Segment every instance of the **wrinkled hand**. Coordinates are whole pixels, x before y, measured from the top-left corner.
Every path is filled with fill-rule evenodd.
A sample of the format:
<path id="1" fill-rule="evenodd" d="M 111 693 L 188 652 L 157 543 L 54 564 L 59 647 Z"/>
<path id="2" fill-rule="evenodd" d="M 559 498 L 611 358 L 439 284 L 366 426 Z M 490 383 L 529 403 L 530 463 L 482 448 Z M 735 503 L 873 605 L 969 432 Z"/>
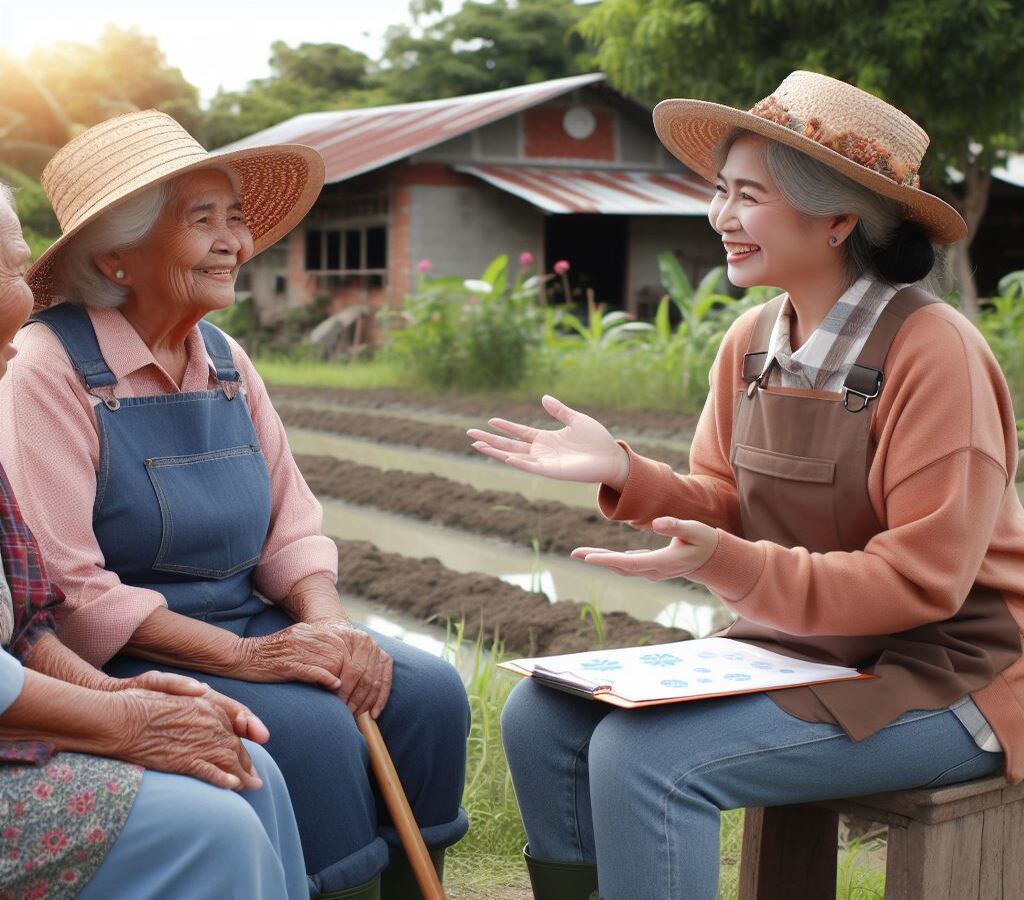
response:
<path id="1" fill-rule="evenodd" d="M 119 707 L 110 755 L 155 770 L 193 776 L 216 786 L 236 790 L 261 788 L 262 783 L 225 710 L 201 697 L 176 695 L 130 687 L 114 695 Z"/>
<path id="2" fill-rule="evenodd" d="M 718 543 L 718 533 L 714 528 L 698 521 L 676 519 L 669 517 L 659 517 L 651 523 L 653 531 L 672 538 L 667 546 L 654 550 L 617 552 L 601 548 L 581 547 L 572 551 L 571 556 L 591 564 L 607 568 L 622 575 L 643 577 L 652 581 L 657 581 L 686 576 L 707 562 L 716 550 Z"/>
<path id="3" fill-rule="evenodd" d="M 387 703 L 392 681 L 392 661 L 369 636 L 346 622 L 298 623 L 269 636 L 244 639 L 244 657 L 234 674 L 243 679 L 255 681 L 302 681 L 317 684 L 336 693 L 356 715 L 369 710 L 376 719 Z"/>
<path id="4" fill-rule="evenodd" d="M 199 697 L 211 703 L 225 712 L 237 736 L 262 744 L 269 740 L 269 731 L 259 718 L 245 705 L 213 689 L 207 684 L 196 679 L 183 675 L 152 670 L 130 678 L 116 679 L 114 689 L 119 691 L 135 688 L 181 696 Z"/>
<path id="5" fill-rule="evenodd" d="M 467 430 L 468 436 L 474 440 L 473 447 L 482 454 L 499 460 L 524 471 L 560 480 L 607 484 L 620 491 L 628 474 L 628 458 L 626 452 L 600 422 L 563 404 L 553 397 L 546 395 L 541 400 L 544 410 L 566 427 L 556 430 L 542 430 L 498 418 L 489 419 L 489 424 L 511 436 L 505 437 L 477 429 Z"/>

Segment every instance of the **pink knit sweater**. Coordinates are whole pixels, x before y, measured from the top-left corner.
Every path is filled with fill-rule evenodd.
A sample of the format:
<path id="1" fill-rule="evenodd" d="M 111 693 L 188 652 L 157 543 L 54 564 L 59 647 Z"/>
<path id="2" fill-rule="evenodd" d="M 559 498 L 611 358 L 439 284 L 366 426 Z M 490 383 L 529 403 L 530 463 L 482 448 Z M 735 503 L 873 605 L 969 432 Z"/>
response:
<path id="1" fill-rule="evenodd" d="M 51 577 L 65 593 L 71 612 L 65 621 L 63 640 L 88 661 L 100 666 L 116 653 L 146 617 L 167 602 L 159 592 L 124 585 L 115 573 L 107 569 L 91 525 L 100 450 L 95 417 L 89 397 L 57 337 L 45 326 L 34 324 L 22 330 L 14 342 L 19 351 L 0 387 L 0 460 L 7 471 L 26 518 L 39 543 Z M 322 509 L 304 481 L 289 450 L 283 426 L 270 401 L 264 385 L 244 351 L 231 340 L 234 361 L 242 376 L 246 399 L 268 467 L 272 492 L 272 515 L 269 532 L 254 577 L 254 586 L 270 600 L 283 598 L 298 580 L 317 572 L 337 576 L 337 551 L 334 542 L 320 534 Z M 126 319 L 115 309 L 89 309 L 101 351 L 118 379 L 116 394 L 121 397 L 172 394 L 179 390 Z M 186 338 L 188 365 L 180 390 L 185 392 L 208 390 L 214 371 L 197 327 Z"/>

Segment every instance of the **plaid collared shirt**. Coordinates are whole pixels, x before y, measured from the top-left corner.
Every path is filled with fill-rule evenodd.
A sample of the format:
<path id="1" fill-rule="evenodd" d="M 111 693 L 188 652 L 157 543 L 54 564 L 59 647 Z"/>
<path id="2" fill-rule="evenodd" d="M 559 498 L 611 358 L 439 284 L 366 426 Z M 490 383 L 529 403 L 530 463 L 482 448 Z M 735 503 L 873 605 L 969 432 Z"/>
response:
<path id="1" fill-rule="evenodd" d="M 893 286 L 863 275 L 843 293 L 818 327 L 798 350 L 792 351 L 790 337 L 790 318 L 792 307 L 788 297 L 784 302 L 772 330 L 765 369 L 775 360 L 779 364 L 772 367 L 766 380 L 767 385 L 840 393 L 845 379 L 887 303 L 904 285 Z"/>
<path id="2" fill-rule="evenodd" d="M 0 618 L 5 627 L 9 621 L 11 633 L 3 648 L 22 661 L 27 659 L 36 641 L 48 632 L 56 633 L 62 616 L 60 609 L 65 597 L 49 580 L 35 539 L 23 518 L 5 472 L 0 466 L 0 554 L 3 576 L 0 580 L 0 605 L 5 606 Z M 0 741 L 0 763 L 41 763 L 54 753 L 51 745 L 34 741 Z"/>
<path id="3" fill-rule="evenodd" d="M 782 305 L 771 334 L 768 353 L 762 373 L 767 370 L 766 385 L 841 393 L 846 377 L 861 351 L 885 306 L 904 285 L 891 285 L 863 275 L 839 298 L 820 325 L 797 351 L 792 350 L 790 336 L 790 316 L 792 308 L 788 296 Z M 978 748 L 996 753 L 1003 748 L 974 701 L 968 695 L 949 707 L 971 734 Z"/>

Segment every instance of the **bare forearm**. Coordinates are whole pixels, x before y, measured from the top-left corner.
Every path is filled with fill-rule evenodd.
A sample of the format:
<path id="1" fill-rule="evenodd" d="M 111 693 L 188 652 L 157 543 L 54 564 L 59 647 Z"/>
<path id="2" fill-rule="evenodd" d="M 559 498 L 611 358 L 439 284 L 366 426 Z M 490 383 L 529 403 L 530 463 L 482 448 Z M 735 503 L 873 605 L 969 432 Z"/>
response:
<path id="1" fill-rule="evenodd" d="M 244 640 L 221 628 L 159 607 L 143 621 L 124 648 L 126 654 L 149 661 L 184 667 L 212 674 L 231 675 L 238 667 L 244 652 Z"/>
<path id="2" fill-rule="evenodd" d="M 94 690 L 111 690 L 116 683 L 116 679 L 110 677 L 84 660 L 66 646 L 53 634 L 46 634 L 35 644 L 26 666 L 54 679 Z"/>
<path id="3" fill-rule="evenodd" d="M 328 622 L 348 621 L 348 617 L 338 595 L 335 582 L 329 575 L 315 574 L 306 577 L 295 584 L 289 594 L 278 603 L 295 621 L 312 624 Z"/>
<path id="4" fill-rule="evenodd" d="M 30 668 L 25 668 L 22 692 L 0 718 L 0 740 L 43 740 L 61 750 L 107 755 L 113 747 L 119 716 L 117 710 L 117 695 L 63 682 Z"/>

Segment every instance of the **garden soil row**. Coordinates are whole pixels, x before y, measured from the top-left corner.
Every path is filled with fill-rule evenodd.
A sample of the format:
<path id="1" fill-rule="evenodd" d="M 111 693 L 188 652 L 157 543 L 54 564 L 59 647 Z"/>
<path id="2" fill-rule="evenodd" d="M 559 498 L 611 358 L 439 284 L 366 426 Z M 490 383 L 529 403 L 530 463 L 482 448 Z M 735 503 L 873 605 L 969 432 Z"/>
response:
<path id="1" fill-rule="evenodd" d="M 479 457 L 462 427 L 428 423 L 390 415 L 362 415 L 356 412 L 336 410 L 285 402 L 277 399 L 274 406 L 286 426 L 317 430 L 370 440 L 377 443 L 407 446 L 466 456 Z M 638 453 L 667 463 L 675 469 L 686 472 L 688 468 L 688 454 L 684 451 L 655 444 L 633 443 L 632 448 Z"/>
<path id="2" fill-rule="evenodd" d="M 350 389 L 270 385 L 269 389 L 275 402 L 291 400 L 311 400 L 392 412 L 397 415 L 410 410 L 431 411 L 476 421 L 483 427 L 489 417 L 496 416 L 538 426 L 552 426 L 552 420 L 537 402 L 478 396 L 436 395 L 394 388 Z M 697 417 L 672 411 L 604 409 L 580 405 L 580 410 L 596 418 L 612 431 L 672 440 L 688 439 L 695 430 Z"/>
<path id="3" fill-rule="evenodd" d="M 566 554 L 578 546 L 594 546 L 625 550 L 654 548 L 665 544 L 665 538 L 621 523 L 608 521 L 599 512 L 579 509 L 551 500 L 529 500 L 517 493 L 492 490 L 482 490 L 434 475 L 379 469 L 324 455 L 298 454 L 295 460 L 313 493 L 447 527 L 505 540 L 525 549 L 536 546 L 542 552 Z"/>
<path id="4" fill-rule="evenodd" d="M 482 631 L 487 642 L 499 637 L 507 653 L 527 656 L 556 654 L 595 649 L 595 628 L 582 617 L 583 605 L 568 599 L 552 604 L 543 593 L 530 592 L 482 573 L 460 573 L 447 568 L 435 559 L 415 559 L 382 551 L 367 541 L 336 540 L 339 550 L 339 590 L 424 620 L 464 622 L 466 639 L 474 640 Z M 608 647 L 636 646 L 691 639 L 687 631 L 637 619 L 625 612 L 609 612 L 602 614 Z"/>

